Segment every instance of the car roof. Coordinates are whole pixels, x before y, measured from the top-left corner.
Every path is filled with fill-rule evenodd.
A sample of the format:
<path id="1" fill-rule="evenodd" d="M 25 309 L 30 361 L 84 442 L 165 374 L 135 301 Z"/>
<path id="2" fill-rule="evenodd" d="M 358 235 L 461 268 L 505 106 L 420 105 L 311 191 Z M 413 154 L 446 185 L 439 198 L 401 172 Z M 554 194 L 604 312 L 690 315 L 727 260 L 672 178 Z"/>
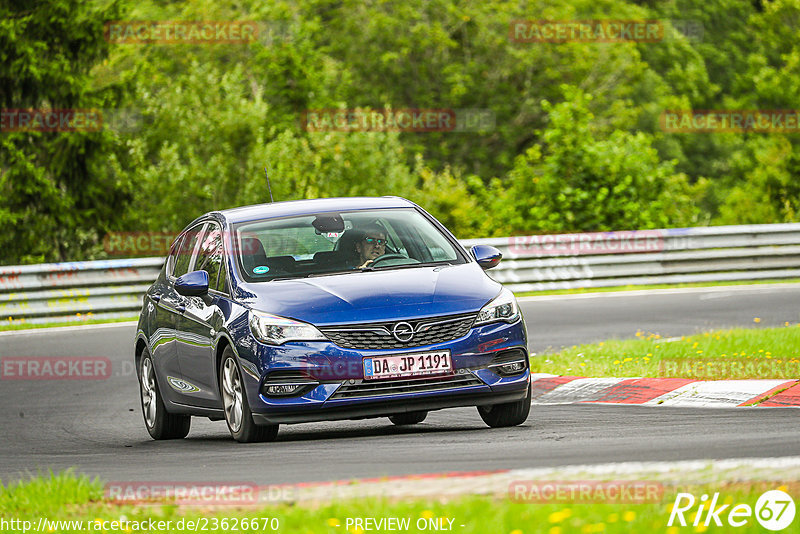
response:
<path id="1" fill-rule="evenodd" d="M 221 215 L 230 223 L 236 223 L 268 218 L 308 215 L 324 212 L 337 212 L 370 209 L 416 207 L 413 203 L 400 197 L 343 197 L 339 198 L 331 198 L 304 200 L 287 201 L 254 205 L 234 208 L 215 212 Z"/>

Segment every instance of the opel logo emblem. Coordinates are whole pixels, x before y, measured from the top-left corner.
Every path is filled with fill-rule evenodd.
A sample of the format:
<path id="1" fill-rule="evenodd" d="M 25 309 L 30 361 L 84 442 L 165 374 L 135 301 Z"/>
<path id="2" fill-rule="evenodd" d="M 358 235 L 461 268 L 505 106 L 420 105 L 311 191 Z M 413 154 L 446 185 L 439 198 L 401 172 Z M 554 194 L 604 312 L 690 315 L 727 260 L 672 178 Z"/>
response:
<path id="1" fill-rule="evenodd" d="M 393 335 L 398 341 L 403 342 L 408 342 L 413 338 L 414 332 L 412 325 L 406 322 L 398 322 L 394 327 L 392 331 Z"/>

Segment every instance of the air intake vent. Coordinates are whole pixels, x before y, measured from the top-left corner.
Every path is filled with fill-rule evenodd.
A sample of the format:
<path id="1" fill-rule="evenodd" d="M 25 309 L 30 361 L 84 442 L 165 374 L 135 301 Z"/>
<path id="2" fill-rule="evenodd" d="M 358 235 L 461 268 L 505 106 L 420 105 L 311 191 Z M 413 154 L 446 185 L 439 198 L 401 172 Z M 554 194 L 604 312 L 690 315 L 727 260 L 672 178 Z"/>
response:
<path id="1" fill-rule="evenodd" d="M 330 399 L 356 398 L 386 396 L 411 393 L 443 391 L 472 386 L 485 386 L 483 382 L 471 373 L 467 372 L 462 374 L 450 375 L 444 377 L 406 380 L 358 381 L 354 384 L 345 383 L 332 395 Z"/>

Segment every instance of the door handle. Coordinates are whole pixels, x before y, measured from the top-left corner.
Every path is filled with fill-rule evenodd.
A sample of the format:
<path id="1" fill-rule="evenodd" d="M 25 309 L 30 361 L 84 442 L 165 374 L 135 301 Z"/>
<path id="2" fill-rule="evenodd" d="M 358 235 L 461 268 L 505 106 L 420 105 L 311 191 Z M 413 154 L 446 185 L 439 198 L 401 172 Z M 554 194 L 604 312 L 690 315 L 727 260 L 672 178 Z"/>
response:
<path id="1" fill-rule="evenodd" d="M 155 294 L 150 296 L 151 300 L 155 302 L 155 303 L 159 303 L 162 297 L 160 294 Z"/>
<path id="2" fill-rule="evenodd" d="M 183 314 L 186 310 L 186 306 L 183 304 L 178 304 L 177 306 L 176 304 L 176 309 L 179 313 Z"/>

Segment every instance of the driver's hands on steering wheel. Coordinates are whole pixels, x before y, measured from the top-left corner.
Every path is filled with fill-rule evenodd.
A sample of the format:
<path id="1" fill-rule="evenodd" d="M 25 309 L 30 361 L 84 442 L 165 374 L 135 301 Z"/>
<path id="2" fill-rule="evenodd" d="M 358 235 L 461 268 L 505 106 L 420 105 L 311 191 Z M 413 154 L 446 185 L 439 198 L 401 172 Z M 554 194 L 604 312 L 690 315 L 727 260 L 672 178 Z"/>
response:
<path id="1" fill-rule="evenodd" d="M 375 258 L 364 261 L 358 268 L 361 269 L 370 267 L 374 268 L 377 264 L 382 262 L 386 260 L 394 260 L 399 259 L 406 260 L 410 259 L 408 257 L 402 254 L 396 253 L 387 253 L 379 256 Z M 416 260 L 413 261 L 418 263 Z"/>

